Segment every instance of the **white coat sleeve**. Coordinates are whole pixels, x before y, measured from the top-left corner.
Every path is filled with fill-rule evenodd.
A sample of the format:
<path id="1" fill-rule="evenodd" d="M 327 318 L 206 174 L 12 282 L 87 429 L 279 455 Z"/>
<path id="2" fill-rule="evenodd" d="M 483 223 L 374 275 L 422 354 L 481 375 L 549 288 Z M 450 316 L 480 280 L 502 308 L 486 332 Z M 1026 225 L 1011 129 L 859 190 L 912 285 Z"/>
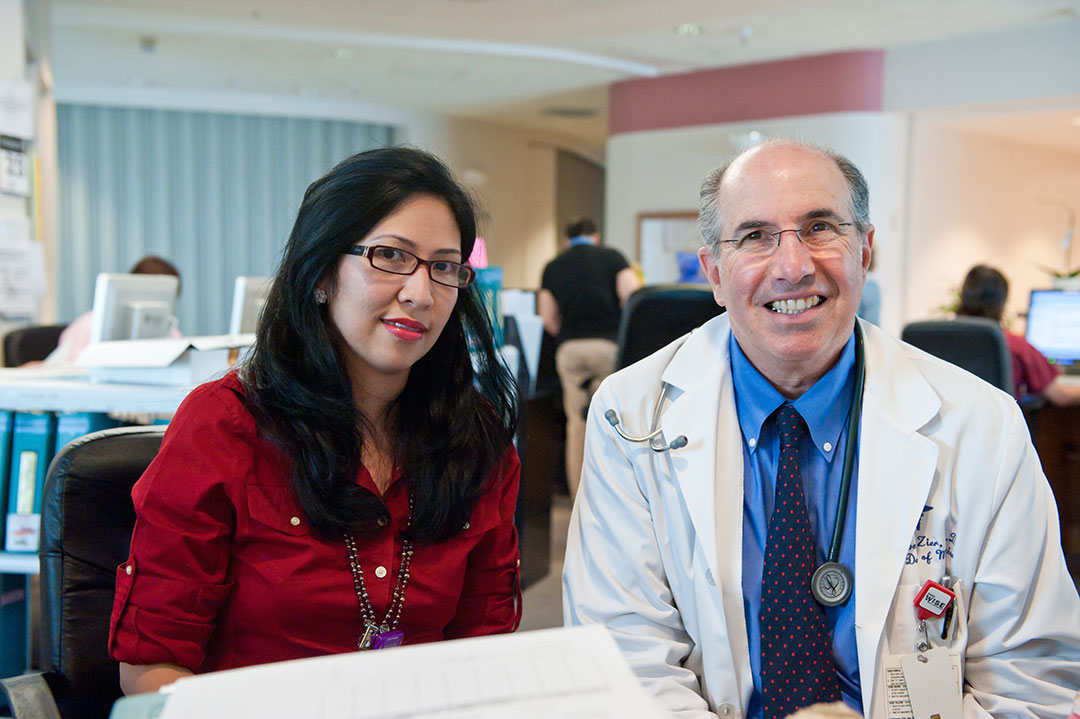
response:
<path id="1" fill-rule="evenodd" d="M 1080 684 L 1080 598 L 1064 563 L 1056 504 L 1018 409 L 1013 415 L 997 477 L 987 476 L 987 490 L 993 490 L 995 513 L 985 535 L 968 607 L 968 642 L 965 658 L 964 717 L 1004 716 L 1015 717 L 1066 717 Z"/>
<path id="2" fill-rule="evenodd" d="M 563 574 L 563 600 L 565 625 L 599 624 L 609 629 L 645 689 L 662 707 L 681 719 L 715 718 L 702 696 L 698 676 L 683 664 L 695 648 L 685 628 L 669 587 L 650 503 L 648 481 L 638 476 L 641 466 L 636 467 L 626 452 L 632 448 L 640 451 L 645 445 L 631 445 L 617 436 L 602 414 L 607 408 L 619 406 L 606 382 L 595 395 L 588 416 L 582 477 L 571 518 Z"/>

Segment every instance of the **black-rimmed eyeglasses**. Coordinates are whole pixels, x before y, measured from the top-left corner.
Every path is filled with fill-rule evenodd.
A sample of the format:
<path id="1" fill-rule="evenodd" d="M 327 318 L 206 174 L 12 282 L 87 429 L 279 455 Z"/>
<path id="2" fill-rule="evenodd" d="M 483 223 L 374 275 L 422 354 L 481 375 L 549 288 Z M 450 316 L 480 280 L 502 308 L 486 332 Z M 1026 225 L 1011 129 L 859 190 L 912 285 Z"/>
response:
<path id="1" fill-rule="evenodd" d="M 373 268 L 388 273 L 400 275 L 411 275 L 422 265 L 426 267 L 431 281 L 446 286 L 461 289 L 470 285 L 475 276 L 475 270 L 463 264 L 445 260 L 425 260 L 408 251 L 391 246 L 377 245 L 369 246 L 355 245 L 346 249 L 345 253 L 367 258 Z"/>

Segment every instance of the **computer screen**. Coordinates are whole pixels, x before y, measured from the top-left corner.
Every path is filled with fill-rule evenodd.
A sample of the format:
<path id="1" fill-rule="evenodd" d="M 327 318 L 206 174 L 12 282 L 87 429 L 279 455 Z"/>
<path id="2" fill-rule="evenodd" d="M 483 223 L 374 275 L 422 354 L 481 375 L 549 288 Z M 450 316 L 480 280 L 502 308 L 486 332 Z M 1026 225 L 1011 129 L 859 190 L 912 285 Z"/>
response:
<path id="1" fill-rule="evenodd" d="M 97 276 L 93 306 L 93 319 L 89 342 L 135 339 L 149 339 L 167 337 L 175 324 L 174 310 L 180 279 L 172 275 L 130 274 L 114 274 L 102 273 Z"/>
<path id="2" fill-rule="evenodd" d="M 238 276 L 235 280 L 232 307 L 229 328 L 229 334 L 246 334 L 255 332 L 259 316 L 271 287 L 272 279 L 263 277 L 252 277 Z"/>
<path id="3" fill-rule="evenodd" d="M 1027 317 L 1026 339 L 1033 345 L 1049 360 L 1056 364 L 1068 365 L 1080 362 L 1080 291 L 1050 290 L 1032 290 Z"/>

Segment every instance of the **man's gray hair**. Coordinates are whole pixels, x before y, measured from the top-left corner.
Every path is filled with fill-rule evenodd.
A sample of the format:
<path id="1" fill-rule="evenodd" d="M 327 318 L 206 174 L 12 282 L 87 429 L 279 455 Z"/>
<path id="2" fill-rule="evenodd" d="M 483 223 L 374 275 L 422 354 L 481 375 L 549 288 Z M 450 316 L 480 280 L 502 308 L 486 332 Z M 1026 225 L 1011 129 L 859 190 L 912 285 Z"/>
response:
<path id="1" fill-rule="evenodd" d="M 761 144 L 764 145 L 788 145 L 819 153 L 834 161 L 846 180 L 849 188 L 849 210 L 853 218 L 853 222 L 860 236 L 864 236 L 869 229 L 869 189 L 865 178 L 859 169 L 847 158 L 829 149 L 790 139 L 774 139 Z M 728 169 L 744 152 L 732 158 L 709 174 L 701 186 L 699 218 L 698 223 L 704 246 L 717 258 L 723 219 L 721 209 L 719 190 L 725 174 Z"/>

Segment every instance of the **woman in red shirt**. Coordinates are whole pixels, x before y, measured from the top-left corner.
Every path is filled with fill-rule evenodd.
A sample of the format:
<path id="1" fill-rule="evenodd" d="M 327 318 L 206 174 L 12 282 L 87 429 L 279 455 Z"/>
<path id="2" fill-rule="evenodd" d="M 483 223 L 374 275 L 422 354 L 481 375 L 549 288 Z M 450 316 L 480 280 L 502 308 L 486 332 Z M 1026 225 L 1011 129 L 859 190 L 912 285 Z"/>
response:
<path id="1" fill-rule="evenodd" d="M 1080 404 L 1080 388 L 1064 384 L 1059 380 L 1060 370 L 1049 363 L 1045 357 L 1021 335 L 1010 332 L 1002 326 L 1010 352 L 1014 382 L 1014 395 L 1018 400 L 1027 395 L 1040 395 L 1053 404 L 1065 406 Z M 976 265 L 967 274 L 961 289 L 961 299 L 957 315 L 989 318 L 1001 324 L 1008 292 L 1008 284 L 1003 274 L 991 267 L 984 265 Z"/>
<path id="2" fill-rule="evenodd" d="M 497 359 L 491 329 L 466 263 L 476 237 L 474 208 L 439 160 L 417 149 L 393 148 L 361 153 L 344 161 L 308 188 L 263 312 L 251 358 L 236 371 L 192 391 L 176 413 L 156 458 L 132 491 L 137 517 L 128 561 L 119 567 L 109 643 L 126 693 L 152 691 L 187 674 L 331 653 L 515 630 L 520 619 L 517 538 L 513 523 L 520 467 L 511 442 L 518 415 L 512 379 Z"/>

